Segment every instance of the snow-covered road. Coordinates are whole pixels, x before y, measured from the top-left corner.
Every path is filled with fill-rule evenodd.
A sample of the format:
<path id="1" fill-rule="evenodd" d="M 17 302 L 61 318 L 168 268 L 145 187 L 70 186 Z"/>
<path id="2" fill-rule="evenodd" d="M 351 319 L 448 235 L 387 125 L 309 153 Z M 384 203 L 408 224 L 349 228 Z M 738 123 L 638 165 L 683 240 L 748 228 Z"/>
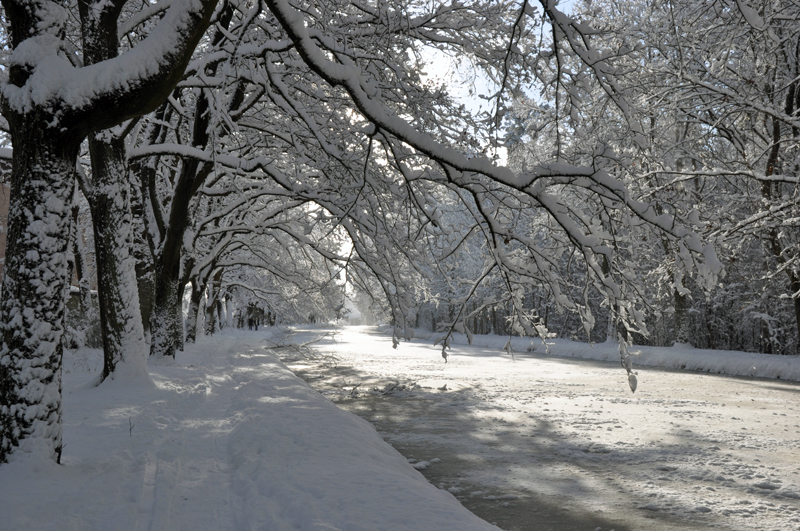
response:
<path id="1" fill-rule="evenodd" d="M 372 531 L 384 529 L 395 531 L 489 531 L 494 528 L 464 509 L 451 494 L 433 488 L 403 457 L 383 442 L 370 424 L 335 407 L 290 372 L 263 344 L 270 331 L 255 333 L 230 330 L 187 347 L 171 365 L 150 365 L 151 382 L 109 381 L 98 387 L 87 387 L 101 362 L 100 351 L 66 353 L 64 376 L 64 453 L 61 465 L 39 455 L 17 454 L 12 462 L 0 466 L 0 531 Z"/>
<path id="2" fill-rule="evenodd" d="M 315 343 L 316 354 L 305 358 L 281 348 L 291 368 L 340 406 L 372 422 L 386 440 L 412 460 L 434 484 L 455 494 L 467 508 L 504 529 L 654 530 L 719 528 L 741 530 L 800 530 L 800 386 L 796 382 L 711 375 L 694 372 L 639 368 L 639 389 L 632 395 L 624 371 L 615 363 L 558 358 L 536 353 L 517 353 L 513 358 L 496 348 L 455 346 L 446 365 L 430 341 L 405 342 L 395 351 L 389 339 L 374 329 L 348 327 Z M 294 339 L 301 341 L 323 334 L 318 330 L 299 333 Z"/>

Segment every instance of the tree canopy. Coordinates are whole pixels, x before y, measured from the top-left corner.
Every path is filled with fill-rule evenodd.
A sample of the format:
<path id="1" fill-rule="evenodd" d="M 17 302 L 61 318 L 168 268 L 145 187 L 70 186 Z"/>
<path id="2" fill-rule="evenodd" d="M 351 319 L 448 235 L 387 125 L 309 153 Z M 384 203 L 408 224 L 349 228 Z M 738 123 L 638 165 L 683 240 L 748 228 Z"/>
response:
<path id="1" fill-rule="evenodd" d="M 20 448 L 60 455 L 60 361 L 65 332 L 65 299 L 72 273 L 80 195 L 90 214 L 105 368 L 96 383 L 115 377 L 147 381 L 147 355 L 165 361 L 198 335 L 199 317 L 208 335 L 237 319 L 301 321 L 342 317 L 350 296 L 395 325 L 395 346 L 421 324 L 437 329 L 444 358 L 453 333 L 489 332 L 619 341 L 623 366 L 633 377 L 627 347 L 631 341 L 682 342 L 795 354 L 800 320 L 795 204 L 799 37 L 794 7 L 768 1 L 755 8 L 740 2 L 583 2 L 566 14 L 551 1 L 468 1 L 195 1 L 31 3 L 3 0 L 5 53 L 1 98 L 7 134 L 13 149 L 12 201 L 0 323 L 0 463 Z M 490 87 L 488 111 L 471 111 L 425 71 L 447 61 L 455 60 Z M 781 321 L 789 304 L 798 323 L 791 333 Z M 722 344 L 728 328 L 739 330 L 737 340 Z"/>

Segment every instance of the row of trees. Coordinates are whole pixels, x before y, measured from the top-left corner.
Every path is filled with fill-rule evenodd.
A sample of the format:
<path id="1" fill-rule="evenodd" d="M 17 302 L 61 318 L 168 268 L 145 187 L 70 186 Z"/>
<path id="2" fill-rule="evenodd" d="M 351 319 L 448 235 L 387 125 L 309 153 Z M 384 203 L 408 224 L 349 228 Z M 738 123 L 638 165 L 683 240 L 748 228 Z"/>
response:
<path id="1" fill-rule="evenodd" d="M 195 340 L 200 312 L 209 333 L 233 296 L 240 308 L 264 299 L 279 315 L 341 316 L 346 286 L 396 324 L 395 345 L 421 317 L 420 303 L 447 304 L 436 317 L 444 353 L 454 331 L 472 332 L 488 314 L 515 333 L 544 336 L 560 311 L 571 316 L 587 335 L 598 329 L 625 342 L 634 333 L 647 334 L 652 264 L 669 274 L 675 315 L 687 312 L 690 290 L 704 291 L 717 284 L 722 267 L 703 232 L 710 226 L 705 210 L 689 207 L 691 194 L 679 183 L 739 179 L 740 167 L 693 166 L 689 132 L 719 138 L 719 133 L 685 113 L 698 109 L 689 91 L 680 112 L 654 111 L 634 88 L 649 77 L 625 74 L 646 67 L 659 86 L 687 92 L 686 74 L 661 75 L 672 66 L 656 61 L 643 27 L 598 19 L 598 30 L 561 12 L 549 1 L 421 1 L 177 0 L 138 4 L 122 0 L 54 3 L 2 0 L 7 51 L 1 99 L 13 151 L 12 200 L 0 319 L 0 463 L 21 449 L 61 458 L 60 364 L 64 338 L 64 301 L 70 278 L 69 248 L 74 248 L 76 196 L 84 198 L 91 214 L 104 359 L 98 384 L 107 378 L 147 379 L 146 357 L 172 358 L 182 342 Z M 423 58 L 432 51 L 466 61 L 496 86 L 490 111 L 474 115 L 450 99 L 445 88 L 425 80 Z M 516 134 L 507 168 L 497 164 L 501 125 L 514 104 Z M 793 180 L 751 170 L 749 182 L 768 183 L 772 194 L 785 193 Z M 684 134 L 668 151 L 675 164 L 663 166 L 664 128 Z M 758 21 L 750 10 L 726 7 L 731 20 Z M 773 271 L 787 274 L 791 253 L 779 251 Z M 776 114 L 791 129 L 793 110 Z M 187 291 L 190 299 L 185 331 L 182 302 Z M 789 250 L 788 240 L 777 227 L 775 241 Z"/>
<path id="2" fill-rule="evenodd" d="M 627 275 L 637 278 L 635 298 L 646 311 L 640 328 L 628 327 L 635 342 L 666 345 L 676 342 L 702 347 L 797 355 L 800 330 L 798 317 L 797 210 L 798 161 L 797 157 L 799 46 L 798 4 L 767 2 L 747 5 L 741 2 L 631 2 L 579 2 L 572 5 L 572 24 L 551 25 L 552 34 L 541 36 L 539 53 L 529 57 L 531 72 L 538 72 L 538 92 L 518 92 L 506 121 L 510 167 L 522 173 L 553 163 L 604 169 L 623 182 L 636 197 L 653 203 L 657 213 L 680 219 L 712 243 L 725 269 L 712 286 L 687 273 L 688 256 L 677 241 L 645 224 L 632 223 L 613 237 L 614 252 Z M 568 299 L 584 301 L 585 315 L 561 311 L 546 282 L 531 282 L 525 289 L 521 305 L 553 334 L 595 341 L 617 337 L 615 310 L 600 293 L 587 288 L 585 265 L 575 259 L 570 242 L 550 242 L 560 252 L 558 265 Z M 426 284 L 426 300 L 461 300 L 472 279 L 481 276 L 480 239 L 473 234 L 462 255 L 445 262 L 444 271 L 429 273 L 437 280 Z M 517 310 L 496 298 L 503 288 L 487 280 L 463 308 L 468 330 L 510 333 Z M 459 306 L 446 303 L 420 310 L 423 325 L 435 328 L 459 313 Z M 613 228 L 613 214 L 577 195 L 570 198 L 581 205 L 588 219 Z M 543 242 L 551 238 L 549 212 L 526 209 Z M 596 322 L 610 325 L 585 328 L 587 313 Z M 574 46 L 550 47 L 560 39 Z"/>
<path id="3" fill-rule="evenodd" d="M 573 18 L 592 25 L 592 32 L 581 32 L 583 52 L 544 61 L 554 80 L 542 97 L 520 97 L 511 124 L 511 165 L 517 168 L 531 167 L 554 158 L 577 165 L 604 164 L 639 197 L 655 203 L 659 212 L 684 219 L 714 245 L 725 272 L 711 291 L 686 274 L 684 251 L 673 240 L 640 228 L 616 240 L 617 250 L 630 260 L 628 269 L 644 278 L 639 296 L 651 309 L 646 320 L 648 334 L 636 339 L 657 344 L 688 343 L 698 346 L 797 355 L 800 324 L 797 203 L 800 48 L 800 5 L 794 2 L 688 1 L 628 1 L 620 2 L 588 1 L 575 3 Z M 608 106 L 609 93 L 622 105 Z"/>

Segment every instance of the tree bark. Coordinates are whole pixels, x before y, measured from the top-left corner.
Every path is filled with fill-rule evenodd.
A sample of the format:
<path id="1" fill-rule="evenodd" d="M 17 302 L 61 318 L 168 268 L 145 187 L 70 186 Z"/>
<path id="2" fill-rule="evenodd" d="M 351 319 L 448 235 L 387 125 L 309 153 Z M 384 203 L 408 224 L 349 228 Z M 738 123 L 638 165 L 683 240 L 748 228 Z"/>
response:
<path id="1" fill-rule="evenodd" d="M 91 180 L 82 180 L 84 194 L 89 204 L 93 222 L 98 288 L 98 300 L 104 356 L 104 366 L 97 384 L 123 370 L 128 378 L 132 377 L 149 381 L 146 366 L 146 347 L 142 325 L 133 249 L 130 178 L 127 164 L 124 137 L 110 131 L 89 134 L 89 148 L 92 171 Z M 117 20 L 125 2 L 105 2 L 101 0 L 93 3 L 88 1 L 78 3 L 83 39 L 83 61 L 87 66 L 116 58 L 118 54 Z"/>
<path id="2" fill-rule="evenodd" d="M 175 313 L 174 317 L 175 321 L 175 334 L 174 339 L 176 350 L 183 352 L 185 345 L 185 330 L 183 312 L 183 300 L 187 281 L 181 280 L 178 285 L 177 296 L 175 307 Z"/>
<path id="3" fill-rule="evenodd" d="M 688 317 L 689 305 L 689 294 L 682 294 L 676 287 L 673 291 L 674 301 L 676 343 L 687 345 L 692 343 L 689 331 L 689 321 Z"/>
<path id="4" fill-rule="evenodd" d="M 205 309 L 205 320 L 204 333 L 208 336 L 212 335 L 221 328 L 221 323 L 219 318 L 219 314 L 221 287 L 221 282 L 222 270 L 217 270 L 214 274 L 212 279 L 208 286 L 208 297 Z"/>
<path id="5" fill-rule="evenodd" d="M 115 377 L 115 372 L 122 372 L 124 367 L 125 376 L 148 379 L 146 366 L 147 350 L 142 324 L 133 250 L 132 219 L 130 207 L 130 188 L 126 163 L 124 140 L 109 134 L 91 136 L 89 144 L 92 167 L 92 181 L 85 192 L 92 214 L 97 268 L 98 296 L 104 355 L 104 363 L 101 378 Z"/>
<path id="6" fill-rule="evenodd" d="M 178 293 L 180 283 L 178 279 L 174 279 L 160 271 L 157 263 L 156 270 L 156 287 L 153 302 L 153 310 L 151 320 L 151 345 L 150 352 L 151 356 L 166 357 L 174 358 L 178 345 L 177 339 L 179 331 L 182 335 L 182 328 L 177 321 L 178 311 L 180 300 Z"/>
<path id="7" fill-rule="evenodd" d="M 95 65 L 73 69 L 63 56 L 64 21 L 69 20 L 66 3 L 2 0 L 12 54 L 0 91 L 1 109 L 9 125 L 13 148 L 8 241 L 0 314 L 0 464 L 16 451 L 34 451 L 61 460 L 61 363 L 67 279 L 66 257 L 71 219 L 69 208 L 75 184 L 78 149 L 83 139 L 93 132 L 117 126 L 124 121 L 154 110 L 168 95 L 181 78 L 195 48 L 209 24 L 217 0 L 176 0 L 144 40 L 161 46 L 135 45 L 124 60 L 110 59 L 105 66 Z M 103 40 L 103 36 L 116 42 L 116 17 L 126 0 L 78 2 L 81 16 L 81 34 L 85 56 L 101 56 L 112 44 Z M 61 67 L 57 83 L 42 83 L 43 71 L 30 61 L 30 49 L 37 50 L 36 64 L 48 61 Z M 128 68 L 143 58 L 149 61 L 147 69 Z M 108 71 L 117 73 L 114 84 L 107 82 Z M 17 55 L 30 38 L 31 47 Z"/>
<path id="8" fill-rule="evenodd" d="M 199 309 L 205 287 L 205 283 L 198 278 L 191 279 L 192 288 L 190 301 L 187 315 L 186 334 L 186 343 L 195 343 L 196 341 Z"/>
<path id="9" fill-rule="evenodd" d="M 183 292 L 187 279 L 181 277 L 182 254 L 185 233 L 190 223 L 189 207 L 196 192 L 203 184 L 213 169 L 211 165 L 202 163 L 194 159 L 185 159 L 183 163 L 174 191 L 169 211 L 169 216 L 161 236 L 162 245 L 155 254 L 155 295 L 153 302 L 151 325 L 151 356 L 175 356 L 175 350 L 183 346 L 182 318 L 168 327 L 155 321 L 171 311 L 180 314 L 180 308 Z M 210 139 L 209 131 L 212 111 L 207 92 L 203 90 L 199 95 L 196 106 L 192 134 L 192 146 L 206 148 Z M 218 22 L 219 26 L 227 29 L 234 14 L 233 6 L 227 5 L 223 11 Z M 237 109 L 244 99 L 244 88 L 240 86 L 231 102 L 231 109 Z M 225 31 L 217 30 L 212 39 L 212 44 L 216 45 L 227 37 Z M 217 64 L 205 71 L 206 75 L 213 76 L 216 72 Z M 171 288 L 180 292 L 169 295 L 162 291 Z M 170 337 L 156 337 L 156 334 L 170 334 Z M 154 204 L 153 209 L 159 209 L 160 205 Z M 164 304 L 171 304 L 169 308 Z"/>
<path id="10" fill-rule="evenodd" d="M 10 123 L 14 153 L 11 180 L 11 196 L 8 220 L 8 235 L 0 311 L 0 332 L 3 336 L 0 351 L 0 463 L 5 462 L 13 451 L 43 452 L 60 463 L 62 443 L 61 404 L 61 372 L 65 308 L 64 295 L 69 283 L 66 257 L 72 218 L 70 209 L 75 185 L 75 163 L 79 143 L 46 126 L 47 116 L 33 124 L 18 116 L 11 115 Z"/>
<path id="11" fill-rule="evenodd" d="M 133 238 L 133 246 L 132 253 L 135 260 L 135 273 L 137 281 L 139 297 L 139 304 L 141 315 L 141 320 L 146 342 L 150 335 L 150 325 L 152 312 L 154 288 L 154 274 L 153 255 L 145 232 L 147 228 L 144 220 L 144 213 L 139 194 L 132 192 L 131 197 L 131 207 Z"/>
<path id="12" fill-rule="evenodd" d="M 226 293 L 225 298 L 225 313 L 226 317 L 225 326 L 233 328 L 235 326 L 233 318 L 234 308 L 234 303 L 233 299 L 229 293 Z"/>
<path id="13" fill-rule="evenodd" d="M 81 233 L 78 230 L 78 205 L 73 206 L 72 217 L 73 215 L 73 224 L 74 238 L 72 242 L 76 276 L 79 290 L 79 298 L 81 318 L 86 319 L 91 312 L 92 306 L 92 301 L 88 275 L 86 269 L 86 263 L 83 238 Z"/>

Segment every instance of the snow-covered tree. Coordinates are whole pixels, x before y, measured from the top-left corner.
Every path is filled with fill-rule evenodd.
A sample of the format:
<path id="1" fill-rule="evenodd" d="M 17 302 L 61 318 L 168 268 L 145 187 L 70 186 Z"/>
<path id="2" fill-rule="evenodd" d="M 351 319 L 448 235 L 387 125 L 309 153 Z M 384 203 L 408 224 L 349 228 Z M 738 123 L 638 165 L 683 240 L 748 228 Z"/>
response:
<path id="1" fill-rule="evenodd" d="M 88 136 L 93 168 L 81 183 L 95 214 L 100 268 L 110 270 L 104 297 L 107 338 L 120 349 L 107 352 L 107 374 L 119 373 L 122 366 L 142 367 L 142 328 L 133 290 L 132 255 L 154 281 L 139 283 L 151 325 L 153 352 L 172 355 L 183 337 L 178 311 L 186 283 L 206 284 L 213 305 L 239 259 L 250 269 L 268 271 L 270 262 L 252 252 L 256 242 L 269 242 L 285 274 L 309 248 L 330 280 L 344 276 L 364 289 L 378 286 L 387 300 L 399 338 L 416 313 L 416 282 L 427 267 L 443 258 L 427 251 L 465 231 L 445 224 L 437 211 L 444 196 L 464 207 L 466 232 L 481 239 L 469 242 L 471 268 L 480 270 L 457 294 L 447 332 L 461 328 L 484 302 L 475 300 L 484 283 L 496 282 L 512 314 L 514 332 L 542 335 L 538 316 L 526 299 L 533 288 L 547 293 L 556 303 L 579 314 L 589 330 L 594 322 L 588 293 L 595 289 L 627 330 L 645 326 L 637 301 L 642 279 L 632 273 L 624 242 L 641 225 L 659 230 L 675 249 L 685 270 L 698 265 L 698 279 L 712 283 L 719 268 L 713 252 L 680 216 L 632 195 L 629 184 L 606 170 L 612 158 L 601 148 L 595 155 L 571 160 L 544 160 L 512 171 L 492 158 L 508 96 L 518 92 L 520 84 L 545 80 L 548 68 L 554 68 L 558 87 L 569 88 L 567 56 L 578 71 L 596 80 L 636 134 L 640 136 L 609 58 L 591 43 L 591 30 L 546 2 L 485 1 L 434 3 L 419 0 L 304 2 L 269 0 L 263 3 L 227 2 L 217 10 L 216 22 L 195 58 L 190 57 L 213 15 L 215 1 L 149 3 L 141 13 L 127 12 L 124 0 L 77 6 L 36 3 L 3 3 L 10 28 L 11 49 L 2 101 L 15 149 L 7 269 L 3 287 L 0 404 L 2 461 L 18 448 L 42 447 L 57 459 L 61 449 L 59 371 L 66 271 L 64 253 L 69 237 L 69 215 L 79 146 Z M 496 85 L 492 114 L 474 117 L 420 77 L 422 49 L 464 57 Z M 252 220 L 249 207 L 306 204 L 307 220 L 285 220 L 239 232 L 239 221 Z M 149 252 L 131 237 L 132 216 L 127 181 L 132 172 L 137 182 L 133 212 L 143 220 Z M 353 253 L 344 258 L 317 228 L 322 217 L 348 239 Z M 554 35 L 550 43 L 535 38 L 544 26 Z M 576 270 L 562 269 L 573 258 L 581 264 Z M 567 134 L 556 115 L 556 135 Z M 125 247 L 110 256 L 110 245 Z"/>
<path id="2" fill-rule="evenodd" d="M 796 262 L 796 147 L 798 11 L 796 5 L 768 1 L 757 4 L 720 0 L 712 2 L 585 2 L 575 5 L 575 15 L 595 28 L 590 41 L 607 56 L 619 86 L 625 91 L 622 117 L 597 113 L 606 132 L 614 124 L 631 124 L 628 143 L 617 133 L 610 134 L 610 143 L 628 155 L 629 164 L 619 167 L 640 196 L 653 198 L 669 214 L 691 217 L 717 248 L 730 274 L 720 289 L 729 304 L 721 305 L 704 295 L 679 266 L 680 255 L 669 241 L 656 237 L 662 243 L 638 254 L 649 258 L 664 256 L 653 263 L 671 295 L 675 327 L 672 338 L 712 347 L 711 336 L 722 340 L 718 347 L 754 349 L 770 352 L 794 352 L 799 329 Z M 737 331 L 720 335 L 704 326 L 708 323 Z M 729 345 L 725 337 L 740 337 L 744 343 Z M 705 319 L 687 319 L 685 312 L 703 315 Z M 790 319 L 798 329 L 793 332 L 786 327 Z M 763 340 L 744 339 L 752 335 L 762 336 Z M 688 323 L 701 326 L 687 331 Z"/>
<path id="3" fill-rule="evenodd" d="M 122 15 L 127 1 L 67 3 L 7 0 L 2 2 L 8 54 L 5 59 L 0 100 L 13 146 L 8 240 L 0 309 L 0 463 L 19 450 L 42 452 L 58 460 L 61 453 L 61 362 L 65 296 L 68 285 L 66 261 L 78 152 L 84 139 L 96 132 L 115 127 L 153 110 L 166 98 L 179 79 L 214 13 L 217 0 L 163 2 L 143 11 L 146 16 L 154 9 L 162 13 L 141 28 L 142 13 Z M 116 56 L 119 35 L 130 35 L 133 46 Z M 108 181 L 101 185 L 115 188 L 120 182 Z M 130 364 L 143 367 L 144 356 Z M 124 210 L 124 203 L 112 205 Z"/>

